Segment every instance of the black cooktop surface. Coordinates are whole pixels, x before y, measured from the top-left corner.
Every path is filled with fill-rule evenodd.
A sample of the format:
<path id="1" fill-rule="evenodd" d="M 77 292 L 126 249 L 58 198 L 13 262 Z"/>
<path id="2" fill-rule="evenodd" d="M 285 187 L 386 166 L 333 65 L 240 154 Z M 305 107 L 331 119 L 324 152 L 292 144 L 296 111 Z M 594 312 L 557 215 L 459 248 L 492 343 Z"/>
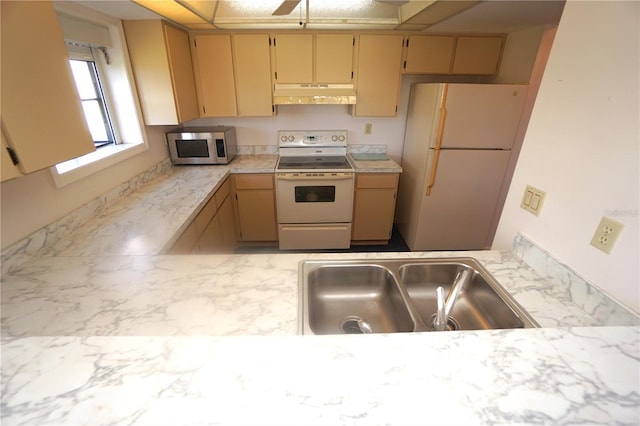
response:
<path id="1" fill-rule="evenodd" d="M 347 170 L 352 168 L 346 157 L 342 156 L 291 156 L 287 157 L 280 157 L 277 169 L 283 170 L 311 169 L 316 170 L 328 169 L 337 170 Z"/>

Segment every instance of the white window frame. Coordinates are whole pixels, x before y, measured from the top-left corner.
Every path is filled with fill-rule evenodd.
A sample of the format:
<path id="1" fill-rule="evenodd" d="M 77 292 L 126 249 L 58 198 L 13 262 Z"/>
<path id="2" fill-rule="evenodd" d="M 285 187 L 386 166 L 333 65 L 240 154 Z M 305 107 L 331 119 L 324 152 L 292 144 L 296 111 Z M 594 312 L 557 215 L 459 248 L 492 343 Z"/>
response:
<path id="1" fill-rule="evenodd" d="M 90 21 L 82 16 L 72 15 L 71 22 L 75 20 L 85 24 L 82 29 L 91 31 L 91 26 L 108 29 L 112 46 L 106 47 L 106 55 L 93 46 L 95 63 L 103 85 L 105 100 L 110 113 L 111 122 L 116 140 L 116 144 L 102 147 L 93 152 L 59 164 L 50 168 L 50 172 L 57 188 L 68 185 L 149 150 L 140 107 L 136 94 L 137 93 L 125 42 L 124 34 L 121 21 L 102 15 L 98 18 L 94 15 Z M 84 40 L 75 39 L 70 41 L 81 44 L 86 43 L 92 45 Z M 105 61 L 108 56 L 109 64 Z M 67 14 L 66 10 L 61 13 Z"/>
<path id="2" fill-rule="evenodd" d="M 103 120 L 108 121 L 108 126 L 105 126 L 105 130 L 111 141 L 106 145 L 119 143 L 119 136 L 113 125 L 113 120 L 111 117 L 111 103 L 107 99 L 107 92 L 102 81 L 102 76 L 106 74 L 103 70 L 100 69 L 98 61 L 96 59 L 96 55 L 105 54 L 99 49 L 94 48 L 90 46 L 80 46 L 67 44 L 70 61 L 75 61 L 90 62 L 95 65 L 97 77 L 97 87 L 95 87 L 96 94 L 101 104 L 101 108 L 103 108 Z"/>

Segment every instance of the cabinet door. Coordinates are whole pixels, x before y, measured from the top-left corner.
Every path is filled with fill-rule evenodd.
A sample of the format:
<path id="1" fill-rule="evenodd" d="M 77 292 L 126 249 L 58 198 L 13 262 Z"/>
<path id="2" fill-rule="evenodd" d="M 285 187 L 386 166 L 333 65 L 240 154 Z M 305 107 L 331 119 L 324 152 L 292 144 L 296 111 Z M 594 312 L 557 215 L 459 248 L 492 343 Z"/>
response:
<path id="1" fill-rule="evenodd" d="M 243 190 L 236 193 L 241 241 L 277 241 L 277 229 L 276 224 L 274 194 L 273 190 Z"/>
<path id="2" fill-rule="evenodd" d="M 271 64 L 269 42 L 269 36 L 265 34 L 234 34 L 232 38 L 233 42 L 233 51 L 235 66 L 235 74 L 237 110 L 239 116 L 272 116 L 274 111 L 272 102 L 271 79 Z"/>
<path id="3" fill-rule="evenodd" d="M 199 114 L 195 83 L 187 33 L 159 20 L 123 21 L 129 54 L 146 125 L 174 125 L 197 118 Z"/>
<path id="4" fill-rule="evenodd" d="M 196 251 L 201 254 L 218 253 L 222 251 L 221 247 L 222 245 L 222 233 L 218 215 L 216 214 L 210 221 L 199 238 Z"/>
<path id="5" fill-rule="evenodd" d="M 492 75 L 497 73 L 501 57 L 504 39 L 503 37 L 468 37 L 464 36 L 457 39 L 454 61 L 452 71 L 453 74 L 481 75 Z"/>
<path id="6" fill-rule="evenodd" d="M 169 254 L 188 254 L 197 251 L 197 245 L 199 237 L 198 232 L 194 223 L 192 222 L 176 241 L 173 245 L 169 251 Z"/>
<path id="7" fill-rule="evenodd" d="M 352 240 L 388 240 L 391 236 L 394 215 L 395 199 L 395 190 L 389 189 L 365 189 L 356 191 L 354 202 L 353 235 Z"/>
<path id="8" fill-rule="evenodd" d="M 274 39 L 276 81 L 279 83 L 309 83 L 313 82 L 313 38 L 312 34 L 277 34 Z"/>
<path id="9" fill-rule="evenodd" d="M 165 36 L 170 69 L 173 82 L 173 89 L 179 123 L 191 120 L 199 116 L 197 104 L 194 75 L 192 65 L 188 34 L 182 30 L 163 22 Z"/>
<path id="10" fill-rule="evenodd" d="M 71 73 L 63 37 L 52 3 L 48 1 L 29 2 L 1 1 L 0 5 L 1 11 L 1 88 L 2 92 L 0 109 L 7 143 L 15 152 L 19 160 L 18 168 L 24 173 L 30 173 L 88 153 L 95 150 Z"/>
<path id="11" fill-rule="evenodd" d="M 397 102 L 400 83 L 403 35 L 361 35 L 359 39 L 357 74 L 357 103 L 353 109 L 355 116 L 395 116 L 397 111 Z"/>
<path id="12" fill-rule="evenodd" d="M 232 52 L 230 35 L 195 35 L 194 40 L 194 61 L 197 65 L 195 69 L 196 80 L 202 117 L 225 117 L 237 115 L 236 98 Z"/>
<path id="13" fill-rule="evenodd" d="M 451 36 L 433 36 L 411 35 L 408 40 L 408 44 L 404 66 L 404 73 L 448 74 L 451 68 L 455 42 L 455 37 Z"/>
<path id="14" fill-rule="evenodd" d="M 265 174 L 240 174 L 234 176 L 234 181 L 236 216 L 238 220 L 238 227 L 241 241 L 277 241 L 277 228 L 274 185 L 273 184 L 273 175 Z"/>
<path id="15" fill-rule="evenodd" d="M 336 83 L 351 83 L 353 75 L 353 51 L 354 39 L 352 34 L 316 34 L 316 41 L 315 70 L 316 71 L 315 82 L 331 84 Z"/>
<path id="16" fill-rule="evenodd" d="M 356 191 L 354 201 L 354 210 L 352 240 L 386 241 L 390 238 L 394 219 L 398 174 L 382 174 L 373 173 L 369 174 L 358 174 L 356 178 Z"/>
<path id="17" fill-rule="evenodd" d="M 12 179 L 18 177 L 22 175 L 19 170 L 14 164 L 9 153 L 7 144 L 6 143 L 4 135 L 4 131 L 0 134 L 1 136 L 1 148 L 0 181 L 4 181 Z"/>
<path id="18" fill-rule="evenodd" d="M 235 218 L 231 201 L 231 197 L 227 197 L 222 204 L 218 211 L 218 217 L 220 225 L 220 244 L 219 248 L 221 252 L 225 252 L 229 253 L 233 252 L 236 246 L 236 235 Z"/>

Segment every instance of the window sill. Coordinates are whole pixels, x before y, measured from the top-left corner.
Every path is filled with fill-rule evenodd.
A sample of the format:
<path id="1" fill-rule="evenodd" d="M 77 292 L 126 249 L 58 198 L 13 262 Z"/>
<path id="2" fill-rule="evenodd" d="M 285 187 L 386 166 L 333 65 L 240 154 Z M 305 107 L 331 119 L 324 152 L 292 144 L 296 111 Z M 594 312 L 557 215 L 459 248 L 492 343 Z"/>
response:
<path id="1" fill-rule="evenodd" d="M 100 171 L 148 150 L 148 146 L 144 143 L 139 143 L 135 144 L 122 144 L 103 147 L 93 152 L 77 158 L 59 164 L 50 168 L 51 174 L 57 188 L 63 187 Z"/>

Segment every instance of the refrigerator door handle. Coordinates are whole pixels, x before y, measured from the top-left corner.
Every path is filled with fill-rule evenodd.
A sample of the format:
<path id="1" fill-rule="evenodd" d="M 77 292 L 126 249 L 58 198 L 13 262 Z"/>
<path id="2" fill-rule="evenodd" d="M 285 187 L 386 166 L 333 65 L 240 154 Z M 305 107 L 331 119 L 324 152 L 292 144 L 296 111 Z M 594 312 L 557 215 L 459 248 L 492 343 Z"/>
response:
<path id="1" fill-rule="evenodd" d="M 438 133 L 435 147 L 433 148 L 434 152 L 429 182 L 426 189 L 426 196 L 430 196 L 433 185 L 434 187 L 435 182 L 439 157 L 442 141 L 446 116 L 446 109 L 443 105 L 440 110 L 440 119 Z"/>

